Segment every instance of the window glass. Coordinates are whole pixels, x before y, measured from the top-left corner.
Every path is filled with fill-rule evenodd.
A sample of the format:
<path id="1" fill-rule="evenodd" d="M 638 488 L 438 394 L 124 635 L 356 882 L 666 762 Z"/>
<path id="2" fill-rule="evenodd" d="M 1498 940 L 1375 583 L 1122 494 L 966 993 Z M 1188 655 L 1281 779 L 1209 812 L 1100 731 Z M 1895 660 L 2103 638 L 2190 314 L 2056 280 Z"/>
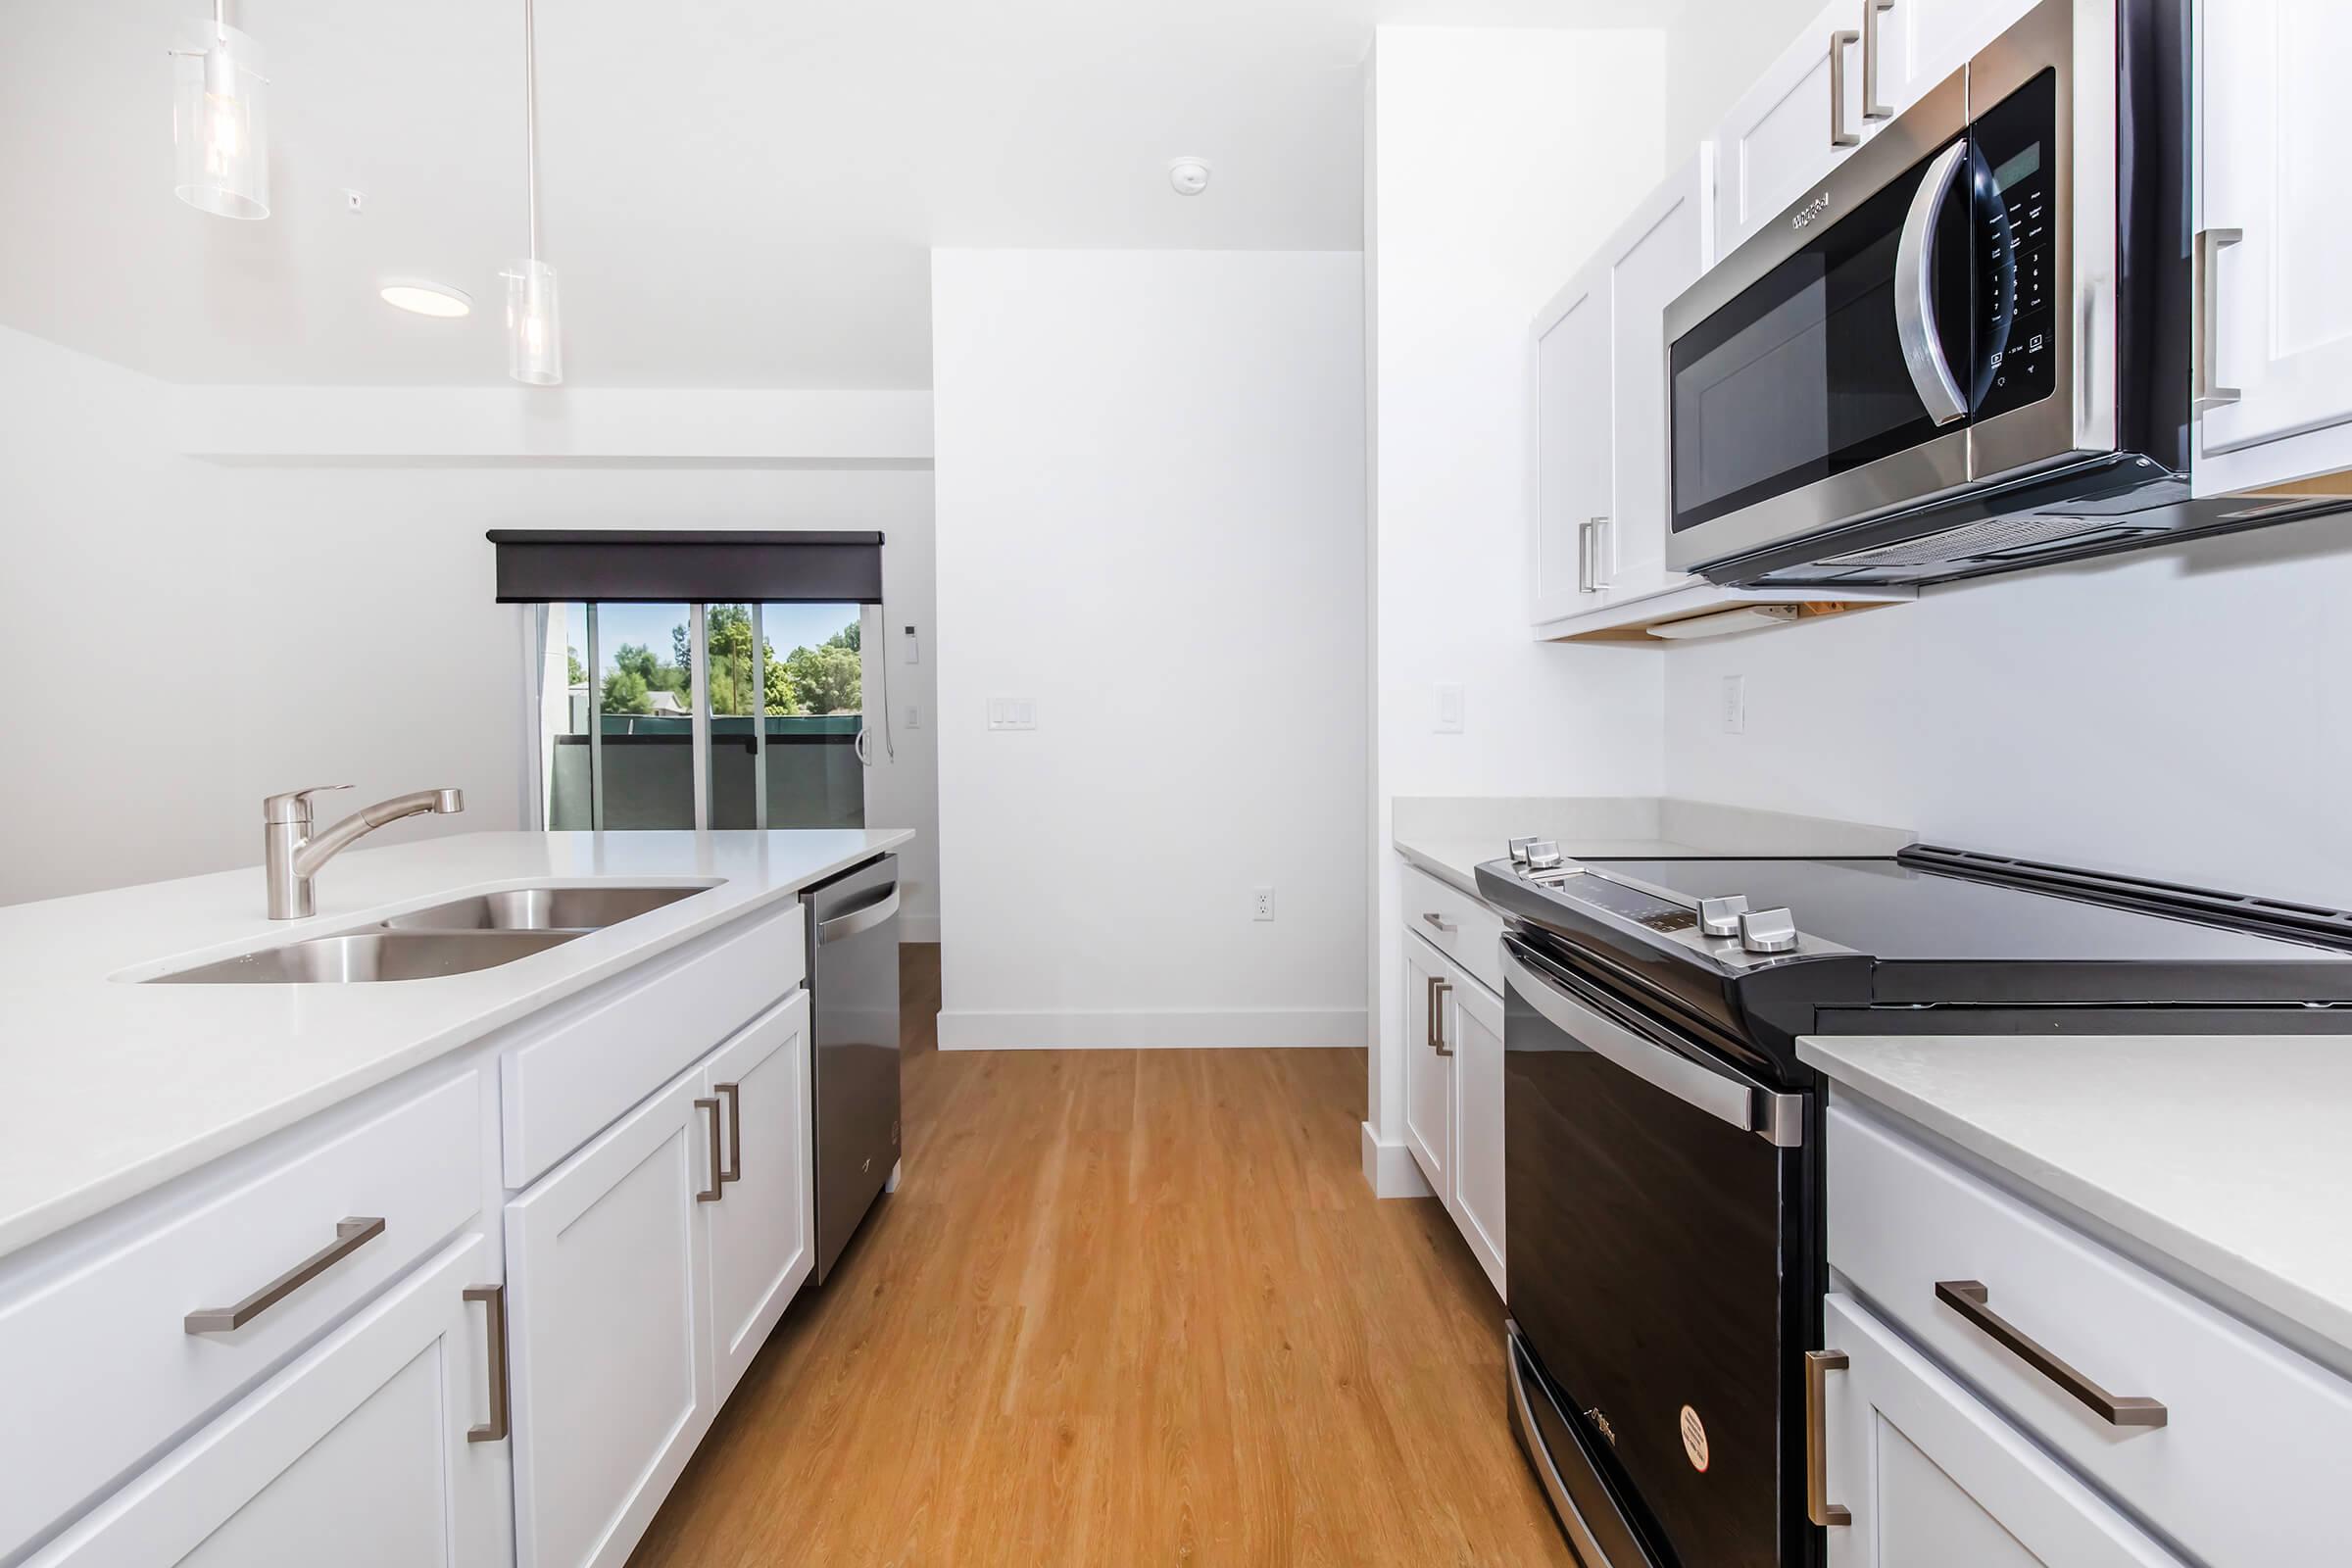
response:
<path id="1" fill-rule="evenodd" d="M 591 760 L 589 741 L 590 687 L 587 662 L 589 641 L 586 606 L 578 603 L 548 604 L 539 697 L 544 822 L 553 830 L 585 830 L 592 827 Z"/>
<path id="2" fill-rule="evenodd" d="M 607 829 L 692 829 L 695 825 L 694 767 L 689 606 L 678 604 L 606 604 L 596 606 L 597 686 L 601 712 L 602 826 Z"/>
<path id="3" fill-rule="evenodd" d="M 858 605 L 772 605 L 760 606 L 769 661 L 765 710 L 767 825 L 771 828 L 857 827 L 864 824 L 863 768 L 857 752 L 862 708 L 861 613 Z"/>

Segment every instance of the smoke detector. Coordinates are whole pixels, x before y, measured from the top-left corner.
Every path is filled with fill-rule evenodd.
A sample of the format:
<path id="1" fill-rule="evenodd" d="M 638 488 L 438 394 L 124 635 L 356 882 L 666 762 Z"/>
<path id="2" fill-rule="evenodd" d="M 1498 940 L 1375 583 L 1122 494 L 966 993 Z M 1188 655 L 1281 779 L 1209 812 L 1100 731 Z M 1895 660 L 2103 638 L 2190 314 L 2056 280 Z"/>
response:
<path id="1" fill-rule="evenodd" d="M 1180 157 L 1171 161 L 1168 167 L 1168 175 L 1172 188 L 1181 195 L 1196 196 L 1201 193 L 1209 182 L 1212 168 L 1205 160 L 1195 157 Z"/>

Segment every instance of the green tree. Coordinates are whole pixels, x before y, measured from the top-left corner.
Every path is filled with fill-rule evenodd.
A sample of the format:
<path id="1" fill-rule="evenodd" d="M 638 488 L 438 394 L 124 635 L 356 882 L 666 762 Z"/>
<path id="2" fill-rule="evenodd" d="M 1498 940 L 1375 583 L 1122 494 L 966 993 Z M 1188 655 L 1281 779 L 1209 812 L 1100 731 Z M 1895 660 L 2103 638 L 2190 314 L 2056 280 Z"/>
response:
<path id="1" fill-rule="evenodd" d="M 604 713 L 643 714 L 652 712 L 648 684 L 640 670 L 632 668 L 615 668 L 606 677 L 601 698 L 601 709 Z"/>
<path id="2" fill-rule="evenodd" d="M 567 648 L 568 674 L 566 683 L 571 686 L 585 686 L 588 681 L 587 673 L 581 662 L 576 648 Z"/>
<path id="3" fill-rule="evenodd" d="M 861 697 L 861 673 L 858 653 L 841 644 L 838 637 L 815 649 L 797 648 L 785 662 L 790 681 L 805 710 L 818 714 L 859 711 Z"/>

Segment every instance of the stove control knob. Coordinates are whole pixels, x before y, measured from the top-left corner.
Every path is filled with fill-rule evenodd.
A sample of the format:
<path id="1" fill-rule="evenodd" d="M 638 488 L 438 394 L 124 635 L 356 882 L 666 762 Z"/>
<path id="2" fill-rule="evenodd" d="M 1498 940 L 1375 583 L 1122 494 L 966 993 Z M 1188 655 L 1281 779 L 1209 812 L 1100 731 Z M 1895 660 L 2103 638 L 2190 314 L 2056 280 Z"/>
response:
<path id="1" fill-rule="evenodd" d="M 1700 928 L 1705 936 L 1713 938 L 1731 938 L 1740 935 L 1740 916 L 1749 910 L 1746 897 L 1735 895 L 1729 897 L 1702 899 L 1699 906 Z"/>
<path id="2" fill-rule="evenodd" d="M 1738 915 L 1738 929 L 1741 947 L 1750 954 L 1770 954 L 1789 952 L 1798 946 L 1798 936 L 1791 911 L 1786 907 L 1745 912 Z"/>
<path id="3" fill-rule="evenodd" d="M 1524 865 L 1528 863 L 1528 853 L 1531 846 L 1538 842 L 1535 838 L 1512 838 L 1507 841 L 1508 856 L 1513 864 Z"/>
<path id="4" fill-rule="evenodd" d="M 1563 863 L 1564 857 L 1556 841 L 1539 841 L 1530 842 L 1527 849 L 1527 863 L 1532 870 L 1555 869 Z"/>

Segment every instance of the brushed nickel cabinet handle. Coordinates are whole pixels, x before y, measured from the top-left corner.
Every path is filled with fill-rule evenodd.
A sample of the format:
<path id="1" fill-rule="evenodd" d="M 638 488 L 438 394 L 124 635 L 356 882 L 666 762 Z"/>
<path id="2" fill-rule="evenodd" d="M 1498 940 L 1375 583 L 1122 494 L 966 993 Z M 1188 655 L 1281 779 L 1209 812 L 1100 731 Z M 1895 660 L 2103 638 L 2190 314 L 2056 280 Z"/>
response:
<path id="1" fill-rule="evenodd" d="M 1890 119 L 1894 112 L 1892 106 L 1880 102 L 1879 85 L 1882 45 L 1880 16 L 1893 9 L 1895 0 L 1864 0 L 1862 38 L 1863 48 L 1863 117 L 1869 120 Z"/>
<path id="2" fill-rule="evenodd" d="M 712 1202 L 722 1200 L 724 1177 L 722 1168 L 720 1102 L 715 1098 L 696 1098 L 693 1102 L 696 1107 L 707 1113 L 709 1125 L 709 1188 L 696 1193 L 698 1201 Z"/>
<path id="3" fill-rule="evenodd" d="M 336 1240 L 231 1306 L 200 1309 L 187 1313 L 182 1323 L 187 1334 L 226 1332 L 241 1328 L 259 1315 L 352 1253 L 385 1230 L 384 1218 L 361 1216 L 339 1220 L 335 1226 Z"/>
<path id="4" fill-rule="evenodd" d="M 2218 365 L 2220 350 L 2220 303 L 2218 281 L 2219 253 L 2222 249 L 2243 243 L 2244 235 L 2242 228 L 2208 228 L 2198 231 L 2192 251 L 2192 265 L 2195 275 L 2194 290 L 2198 319 L 2195 340 L 2195 368 L 2192 407 L 2198 411 L 2237 403 L 2242 397 L 2241 389 L 2220 384 Z"/>
<path id="5" fill-rule="evenodd" d="M 1425 911 L 1421 917 L 1440 933 L 1450 934 L 1459 930 L 1457 923 L 1446 921 L 1439 912 Z"/>
<path id="6" fill-rule="evenodd" d="M 468 1443 L 500 1442 L 509 1436 L 511 1427 L 508 1358 L 508 1324 L 504 1285 L 466 1287 L 463 1293 L 464 1300 L 484 1303 L 486 1310 L 487 1380 L 489 1389 L 490 1418 L 486 1423 L 469 1426 L 466 1435 Z"/>
<path id="7" fill-rule="evenodd" d="M 1808 1518 L 1816 1525 L 1826 1527 L 1845 1527 L 1851 1524 L 1850 1509 L 1828 1501 L 1826 1444 L 1826 1373 L 1848 1370 L 1849 1356 L 1840 1350 L 1826 1349 L 1806 1351 L 1806 1462 Z"/>
<path id="8" fill-rule="evenodd" d="M 1445 997 L 1451 994 L 1454 988 L 1449 982 L 1440 979 L 1435 984 L 1432 1008 L 1432 1025 L 1434 1037 L 1434 1048 L 1440 1056 L 1450 1057 L 1455 1054 L 1454 1048 L 1446 1042 L 1441 1006 Z"/>
<path id="9" fill-rule="evenodd" d="M 1829 50 L 1831 145 L 1835 147 L 1849 147 L 1858 145 L 1860 136 L 1844 127 L 1843 103 L 1845 72 L 1843 54 L 1845 49 L 1859 41 L 1860 34 L 1855 30 L 1843 29 L 1832 32 Z"/>
<path id="10" fill-rule="evenodd" d="M 1440 1020 L 1438 994 L 1441 981 L 1438 977 L 1430 976 L 1425 979 L 1425 1045 L 1434 1052 L 1439 1050 L 1438 1028 Z"/>
<path id="11" fill-rule="evenodd" d="M 740 1103 L 740 1084 L 733 1082 L 715 1083 L 712 1088 L 725 1101 L 728 1122 L 732 1129 L 728 1157 L 720 1178 L 721 1183 L 740 1181 L 742 1176 L 742 1123 Z"/>
<path id="12" fill-rule="evenodd" d="M 1936 1281 L 1936 1297 L 2007 1350 L 2020 1358 L 2112 1426 L 2158 1429 L 2168 1424 L 2169 1413 L 2165 1405 L 2152 1397 L 2113 1396 L 1989 1308 L 1987 1286 L 1975 1280 Z"/>

